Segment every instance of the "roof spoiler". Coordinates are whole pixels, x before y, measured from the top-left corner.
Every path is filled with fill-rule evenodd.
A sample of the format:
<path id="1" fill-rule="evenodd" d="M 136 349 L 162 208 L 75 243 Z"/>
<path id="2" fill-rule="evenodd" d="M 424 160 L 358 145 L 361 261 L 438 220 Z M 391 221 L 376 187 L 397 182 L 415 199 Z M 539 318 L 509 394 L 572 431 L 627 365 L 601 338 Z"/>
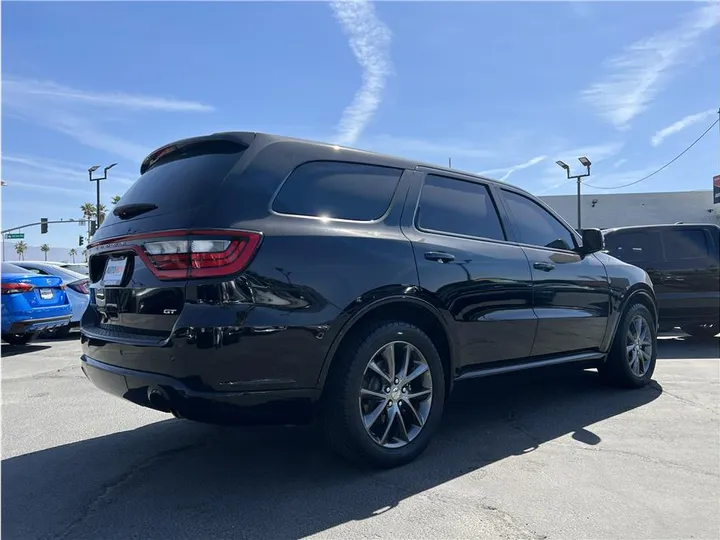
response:
<path id="1" fill-rule="evenodd" d="M 218 141 L 226 141 L 239 143 L 249 147 L 255 138 L 257 133 L 249 132 L 223 132 L 205 136 L 201 136 L 179 140 L 159 148 L 149 154 L 143 161 L 140 168 L 140 174 L 143 175 L 156 164 L 162 158 L 181 149 L 203 143 Z"/>

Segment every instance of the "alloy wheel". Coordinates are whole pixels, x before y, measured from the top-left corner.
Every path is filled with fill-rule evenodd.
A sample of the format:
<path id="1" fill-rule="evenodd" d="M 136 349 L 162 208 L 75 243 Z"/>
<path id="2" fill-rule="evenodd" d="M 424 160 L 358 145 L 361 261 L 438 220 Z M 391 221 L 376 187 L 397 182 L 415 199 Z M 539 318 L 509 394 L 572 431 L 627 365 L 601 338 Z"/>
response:
<path id="1" fill-rule="evenodd" d="M 359 396 L 359 405 L 361 417 L 365 430 L 375 443 L 385 448 L 400 448 L 414 440 L 421 432 L 431 411 L 433 392 L 433 382 L 430 368 L 426 359 L 416 346 L 404 341 L 393 341 L 380 348 L 372 357 L 365 368 Z"/>
<path id="2" fill-rule="evenodd" d="M 643 377 L 648 371 L 650 367 L 653 352 L 652 335 L 649 325 L 645 318 L 640 315 L 636 315 L 631 321 L 628 330 L 626 341 L 626 356 L 631 372 L 638 377 Z"/>

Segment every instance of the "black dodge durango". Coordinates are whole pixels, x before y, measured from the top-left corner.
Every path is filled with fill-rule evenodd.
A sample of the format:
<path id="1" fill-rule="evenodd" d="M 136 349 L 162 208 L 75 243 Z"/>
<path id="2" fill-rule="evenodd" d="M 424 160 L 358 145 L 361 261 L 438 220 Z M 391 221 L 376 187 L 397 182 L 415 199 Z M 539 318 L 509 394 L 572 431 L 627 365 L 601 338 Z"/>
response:
<path id="1" fill-rule="evenodd" d="M 656 362 L 657 309 L 652 284 L 645 271 L 606 255 L 600 230 L 576 231 L 537 198 L 515 187 L 458 171 L 337 146 L 258 133 L 233 132 L 180 140 L 154 151 L 141 164 L 140 175 L 94 235 L 88 249 L 91 286 L 91 302 L 82 320 L 83 372 L 97 387 L 138 404 L 192 420 L 219 423 L 294 423 L 321 420 L 330 445 L 344 457 L 384 468 L 408 462 L 423 452 L 440 423 L 445 402 L 458 380 L 566 363 L 599 370 L 605 381 L 629 388 L 640 388 L 650 381 Z"/>

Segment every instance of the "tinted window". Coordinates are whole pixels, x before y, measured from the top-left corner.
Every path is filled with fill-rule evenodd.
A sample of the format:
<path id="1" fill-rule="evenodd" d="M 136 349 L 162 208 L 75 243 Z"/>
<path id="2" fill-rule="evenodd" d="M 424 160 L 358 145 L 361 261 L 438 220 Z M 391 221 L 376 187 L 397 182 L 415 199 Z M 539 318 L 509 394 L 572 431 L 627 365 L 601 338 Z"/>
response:
<path id="1" fill-rule="evenodd" d="M 520 242 L 531 245 L 570 250 L 576 246 L 573 236 L 567 228 L 556 218 L 544 208 L 529 198 L 503 189 L 503 196 L 513 220 Z"/>
<path id="2" fill-rule="evenodd" d="M 641 232 L 627 232 L 625 233 L 613 233 L 606 236 L 606 248 L 609 254 L 622 260 L 630 263 L 650 260 L 650 240 L 648 234 Z"/>
<path id="3" fill-rule="evenodd" d="M 310 162 L 299 166 L 284 183 L 273 203 L 273 210 L 280 213 L 362 221 L 369 221 L 381 218 L 388 208 L 403 170 L 376 166 L 339 162 Z"/>
<path id="4" fill-rule="evenodd" d="M 498 214 L 488 189 L 485 185 L 432 175 L 428 175 L 421 193 L 417 222 L 418 227 L 422 229 L 493 239 L 505 239 Z"/>
<path id="5" fill-rule="evenodd" d="M 3 262 L 1 268 L 2 274 L 11 273 L 27 274 L 31 273 L 24 269 L 15 265 L 9 263 Z"/>
<path id="6" fill-rule="evenodd" d="M 121 205 L 137 203 L 152 203 L 158 206 L 157 213 L 164 213 L 190 210 L 202 204 L 217 193 L 217 189 L 241 156 L 244 146 L 224 141 L 200 144 L 180 152 L 170 154 L 147 172 L 138 178 L 122 197 Z M 121 220 L 109 212 L 105 222 L 109 224 Z"/>
<path id="7" fill-rule="evenodd" d="M 662 239 L 664 247 L 665 257 L 668 260 L 701 258 L 708 257 L 710 253 L 706 236 L 703 230 L 681 229 L 676 230 L 668 230 L 662 231 Z"/>

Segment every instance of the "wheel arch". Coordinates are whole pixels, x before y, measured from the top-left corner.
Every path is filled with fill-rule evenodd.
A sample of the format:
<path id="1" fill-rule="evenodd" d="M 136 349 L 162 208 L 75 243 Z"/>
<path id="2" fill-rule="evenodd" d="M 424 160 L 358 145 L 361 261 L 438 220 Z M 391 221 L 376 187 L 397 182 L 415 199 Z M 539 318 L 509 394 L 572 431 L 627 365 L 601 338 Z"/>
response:
<path id="1" fill-rule="evenodd" d="M 334 339 L 325 357 L 317 386 L 323 395 L 326 381 L 332 369 L 337 352 L 341 349 L 342 345 L 370 326 L 383 321 L 403 321 L 417 326 L 428 335 L 438 350 L 443 366 L 445 376 L 446 396 L 451 392 L 454 378 L 455 354 L 453 341 L 448 325 L 437 308 L 421 298 L 402 296 L 390 296 L 372 302 L 356 313 L 345 323 Z"/>
<path id="2" fill-rule="evenodd" d="M 651 287 L 643 283 L 639 283 L 629 291 L 621 301 L 618 310 L 618 315 L 614 320 L 612 331 L 609 335 L 609 339 L 607 344 L 606 351 L 610 348 L 615 339 L 619 327 L 626 313 L 630 307 L 636 304 L 640 304 L 646 307 L 650 312 L 653 317 L 656 329 L 656 331 L 659 325 L 659 314 L 657 304 L 654 293 Z"/>

